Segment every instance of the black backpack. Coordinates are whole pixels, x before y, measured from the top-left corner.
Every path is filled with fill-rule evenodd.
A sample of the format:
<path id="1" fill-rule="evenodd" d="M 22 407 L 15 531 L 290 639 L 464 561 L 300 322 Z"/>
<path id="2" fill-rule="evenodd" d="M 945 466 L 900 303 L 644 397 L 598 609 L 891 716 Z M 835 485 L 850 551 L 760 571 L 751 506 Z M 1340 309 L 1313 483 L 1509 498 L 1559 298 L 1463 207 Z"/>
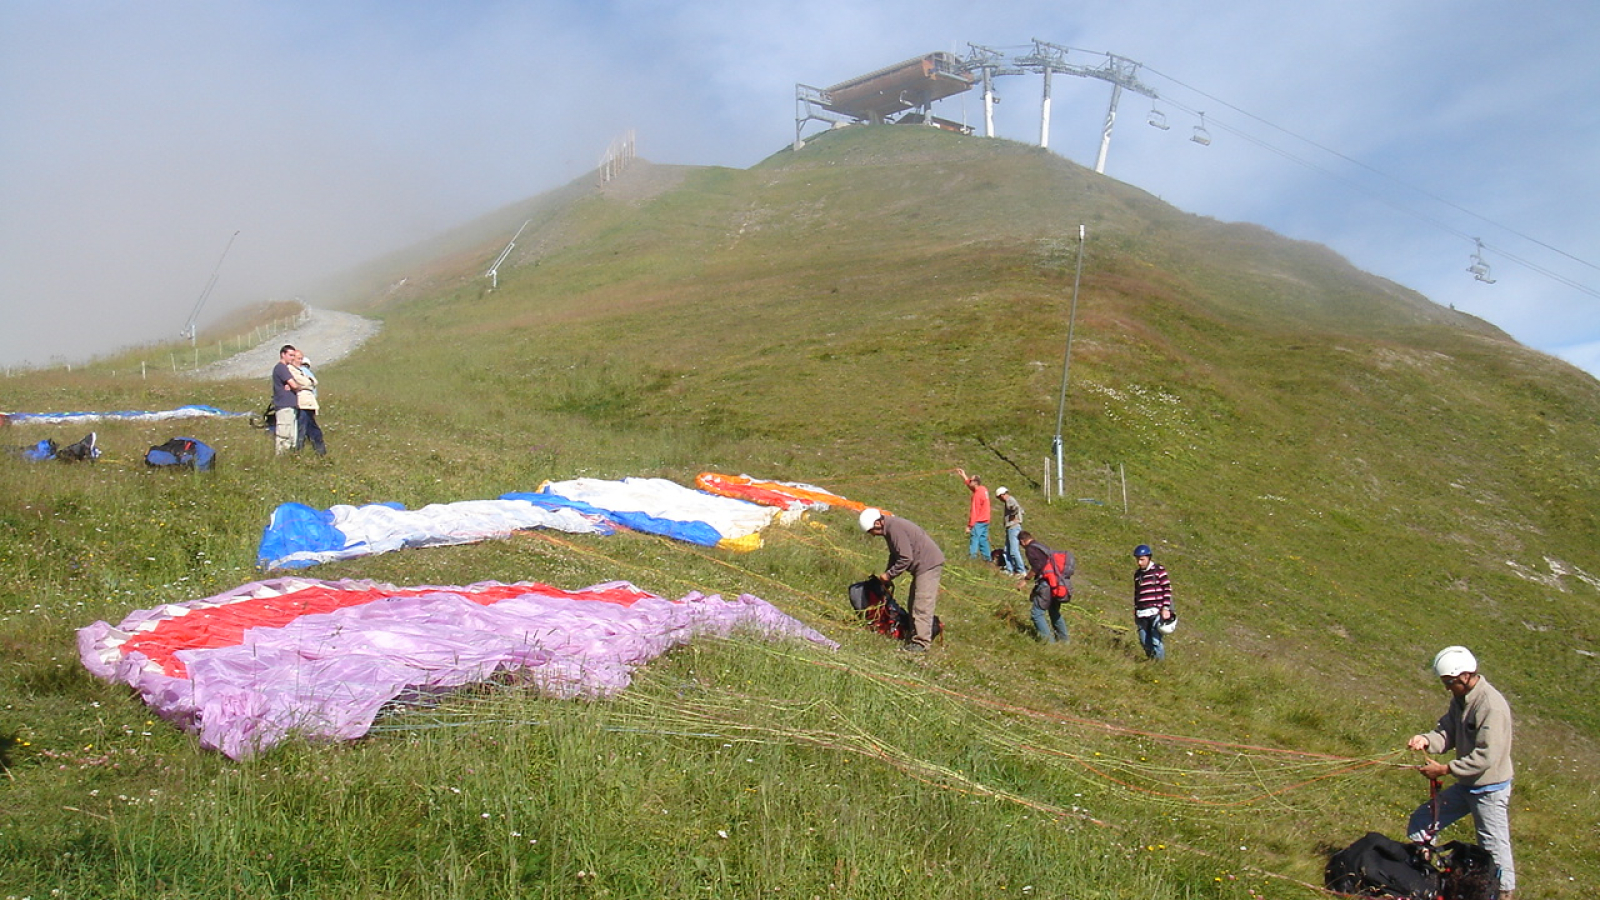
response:
<path id="1" fill-rule="evenodd" d="M 848 595 L 852 608 L 861 614 L 868 627 L 879 633 L 900 640 L 910 640 L 915 632 L 911 614 L 900 606 L 893 597 L 893 582 L 885 583 L 873 576 L 849 586 Z M 936 614 L 933 621 L 932 636 L 937 639 L 943 632 L 942 622 Z"/>
<path id="2" fill-rule="evenodd" d="M 269 401 L 259 416 L 252 414 L 249 418 L 249 423 L 252 428 L 264 429 L 274 433 L 276 425 L 276 416 L 277 408 L 273 402 Z"/>
<path id="3" fill-rule="evenodd" d="M 1331 856 L 1325 871 L 1325 886 L 1331 891 L 1360 896 L 1390 898 L 1397 900 L 1493 900 L 1498 896 L 1498 872 L 1488 851 L 1476 845 L 1453 841 L 1437 849 L 1433 855 L 1440 861 L 1437 866 L 1421 845 L 1396 841 L 1376 832 L 1370 832 L 1355 843 Z"/>
<path id="4" fill-rule="evenodd" d="M 93 461 L 99 458 L 101 454 L 97 444 L 97 436 L 95 432 L 90 432 L 87 436 L 72 444 L 59 448 L 55 456 L 57 460 L 68 462 L 81 461 Z"/>
<path id="5" fill-rule="evenodd" d="M 1404 900 L 1433 900 L 1438 896 L 1439 874 L 1418 845 L 1400 842 L 1375 832 L 1370 832 L 1347 848 L 1332 855 L 1325 870 L 1325 885 L 1329 890 L 1341 893 L 1377 897 L 1392 897 Z"/>

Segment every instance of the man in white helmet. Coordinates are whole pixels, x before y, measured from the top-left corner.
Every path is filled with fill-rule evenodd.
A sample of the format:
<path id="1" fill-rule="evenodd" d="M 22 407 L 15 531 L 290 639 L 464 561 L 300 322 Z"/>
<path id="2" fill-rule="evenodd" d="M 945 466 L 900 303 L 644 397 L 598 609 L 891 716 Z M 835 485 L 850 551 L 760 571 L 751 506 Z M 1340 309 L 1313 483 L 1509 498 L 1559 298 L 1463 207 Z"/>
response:
<path id="1" fill-rule="evenodd" d="M 1470 812 L 1475 820 L 1479 845 L 1490 852 L 1499 870 L 1500 900 L 1514 900 L 1515 870 L 1510 839 L 1509 810 L 1513 773 L 1511 753 L 1513 733 L 1512 715 L 1507 701 L 1477 670 L 1477 660 L 1467 648 L 1453 645 L 1438 652 L 1431 667 L 1453 697 L 1448 708 L 1432 731 L 1409 738 L 1407 749 L 1425 752 L 1429 758 L 1418 770 L 1433 781 L 1452 774 L 1457 780 L 1412 814 L 1407 828 L 1410 840 L 1430 844 L 1439 832 Z M 1454 748 L 1457 757 L 1448 763 L 1434 761 L 1431 757 Z"/>
<path id="2" fill-rule="evenodd" d="M 861 511 L 858 522 L 865 533 L 884 537 L 889 551 L 887 569 L 873 576 L 886 584 L 907 571 L 912 575 L 910 610 L 915 634 L 903 649 L 913 652 L 925 652 L 932 643 L 935 610 L 940 579 L 945 558 L 941 550 L 925 530 L 906 519 L 888 514 L 874 508 L 868 508 Z"/>

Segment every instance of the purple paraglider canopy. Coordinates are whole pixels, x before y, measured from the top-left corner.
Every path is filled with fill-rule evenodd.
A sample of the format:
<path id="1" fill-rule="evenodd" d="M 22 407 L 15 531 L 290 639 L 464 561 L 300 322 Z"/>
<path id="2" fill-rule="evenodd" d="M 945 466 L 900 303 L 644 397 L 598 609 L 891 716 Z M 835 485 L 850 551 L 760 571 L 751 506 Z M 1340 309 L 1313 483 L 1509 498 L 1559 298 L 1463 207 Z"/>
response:
<path id="1" fill-rule="evenodd" d="M 673 602 L 621 581 L 570 591 L 534 583 L 399 587 L 366 581 L 323 581 L 287 578 L 251 583 L 213 597 L 133 612 L 116 627 L 100 621 L 78 631 L 79 652 L 84 665 L 99 678 L 131 685 L 160 716 L 199 735 L 202 745 L 238 759 L 262 752 L 294 734 L 317 739 L 355 739 L 367 733 L 382 705 L 409 691 L 447 691 L 513 671 L 526 684 L 557 697 L 605 697 L 628 686 L 633 669 L 702 634 L 724 636 L 745 629 L 770 637 L 795 637 L 833 648 L 838 645 L 754 595 L 743 594 L 731 601 L 694 592 Z"/>

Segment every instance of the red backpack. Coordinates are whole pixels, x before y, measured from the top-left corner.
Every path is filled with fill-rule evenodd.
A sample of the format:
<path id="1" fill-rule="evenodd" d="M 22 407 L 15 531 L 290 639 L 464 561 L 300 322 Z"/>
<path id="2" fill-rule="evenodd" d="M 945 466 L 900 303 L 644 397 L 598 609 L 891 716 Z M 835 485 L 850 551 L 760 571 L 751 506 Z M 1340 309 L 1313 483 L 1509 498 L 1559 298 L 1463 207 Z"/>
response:
<path id="1" fill-rule="evenodd" d="M 1043 578 L 1050 588 L 1052 599 L 1063 600 L 1070 599 L 1071 594 L 1070 581 L 1075 572 L 1075 559 L 1071 551 L 1049 551 L 1047 562 L 1042 572 Z"/>

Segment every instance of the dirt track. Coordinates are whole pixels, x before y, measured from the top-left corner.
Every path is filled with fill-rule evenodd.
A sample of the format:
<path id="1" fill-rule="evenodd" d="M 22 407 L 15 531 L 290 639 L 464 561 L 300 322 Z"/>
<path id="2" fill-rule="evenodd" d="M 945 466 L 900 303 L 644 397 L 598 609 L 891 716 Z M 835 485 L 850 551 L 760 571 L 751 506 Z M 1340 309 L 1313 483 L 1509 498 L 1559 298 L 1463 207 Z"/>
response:
<path id="1" fill-rule="evenodd" d="M 307 319 L 291 331 L 278 335 L 270 341 L 239 353 L 227 359 L 201 367 L 192 373 L 192 377 L 216 381 L 267 377 L 278 360 L 278 349 L 284 344 L 293 344 L 319 369 L 348 355 L 380 329 L 380 322 L 354 314 L 329 310 L 309 309 Z"/>

